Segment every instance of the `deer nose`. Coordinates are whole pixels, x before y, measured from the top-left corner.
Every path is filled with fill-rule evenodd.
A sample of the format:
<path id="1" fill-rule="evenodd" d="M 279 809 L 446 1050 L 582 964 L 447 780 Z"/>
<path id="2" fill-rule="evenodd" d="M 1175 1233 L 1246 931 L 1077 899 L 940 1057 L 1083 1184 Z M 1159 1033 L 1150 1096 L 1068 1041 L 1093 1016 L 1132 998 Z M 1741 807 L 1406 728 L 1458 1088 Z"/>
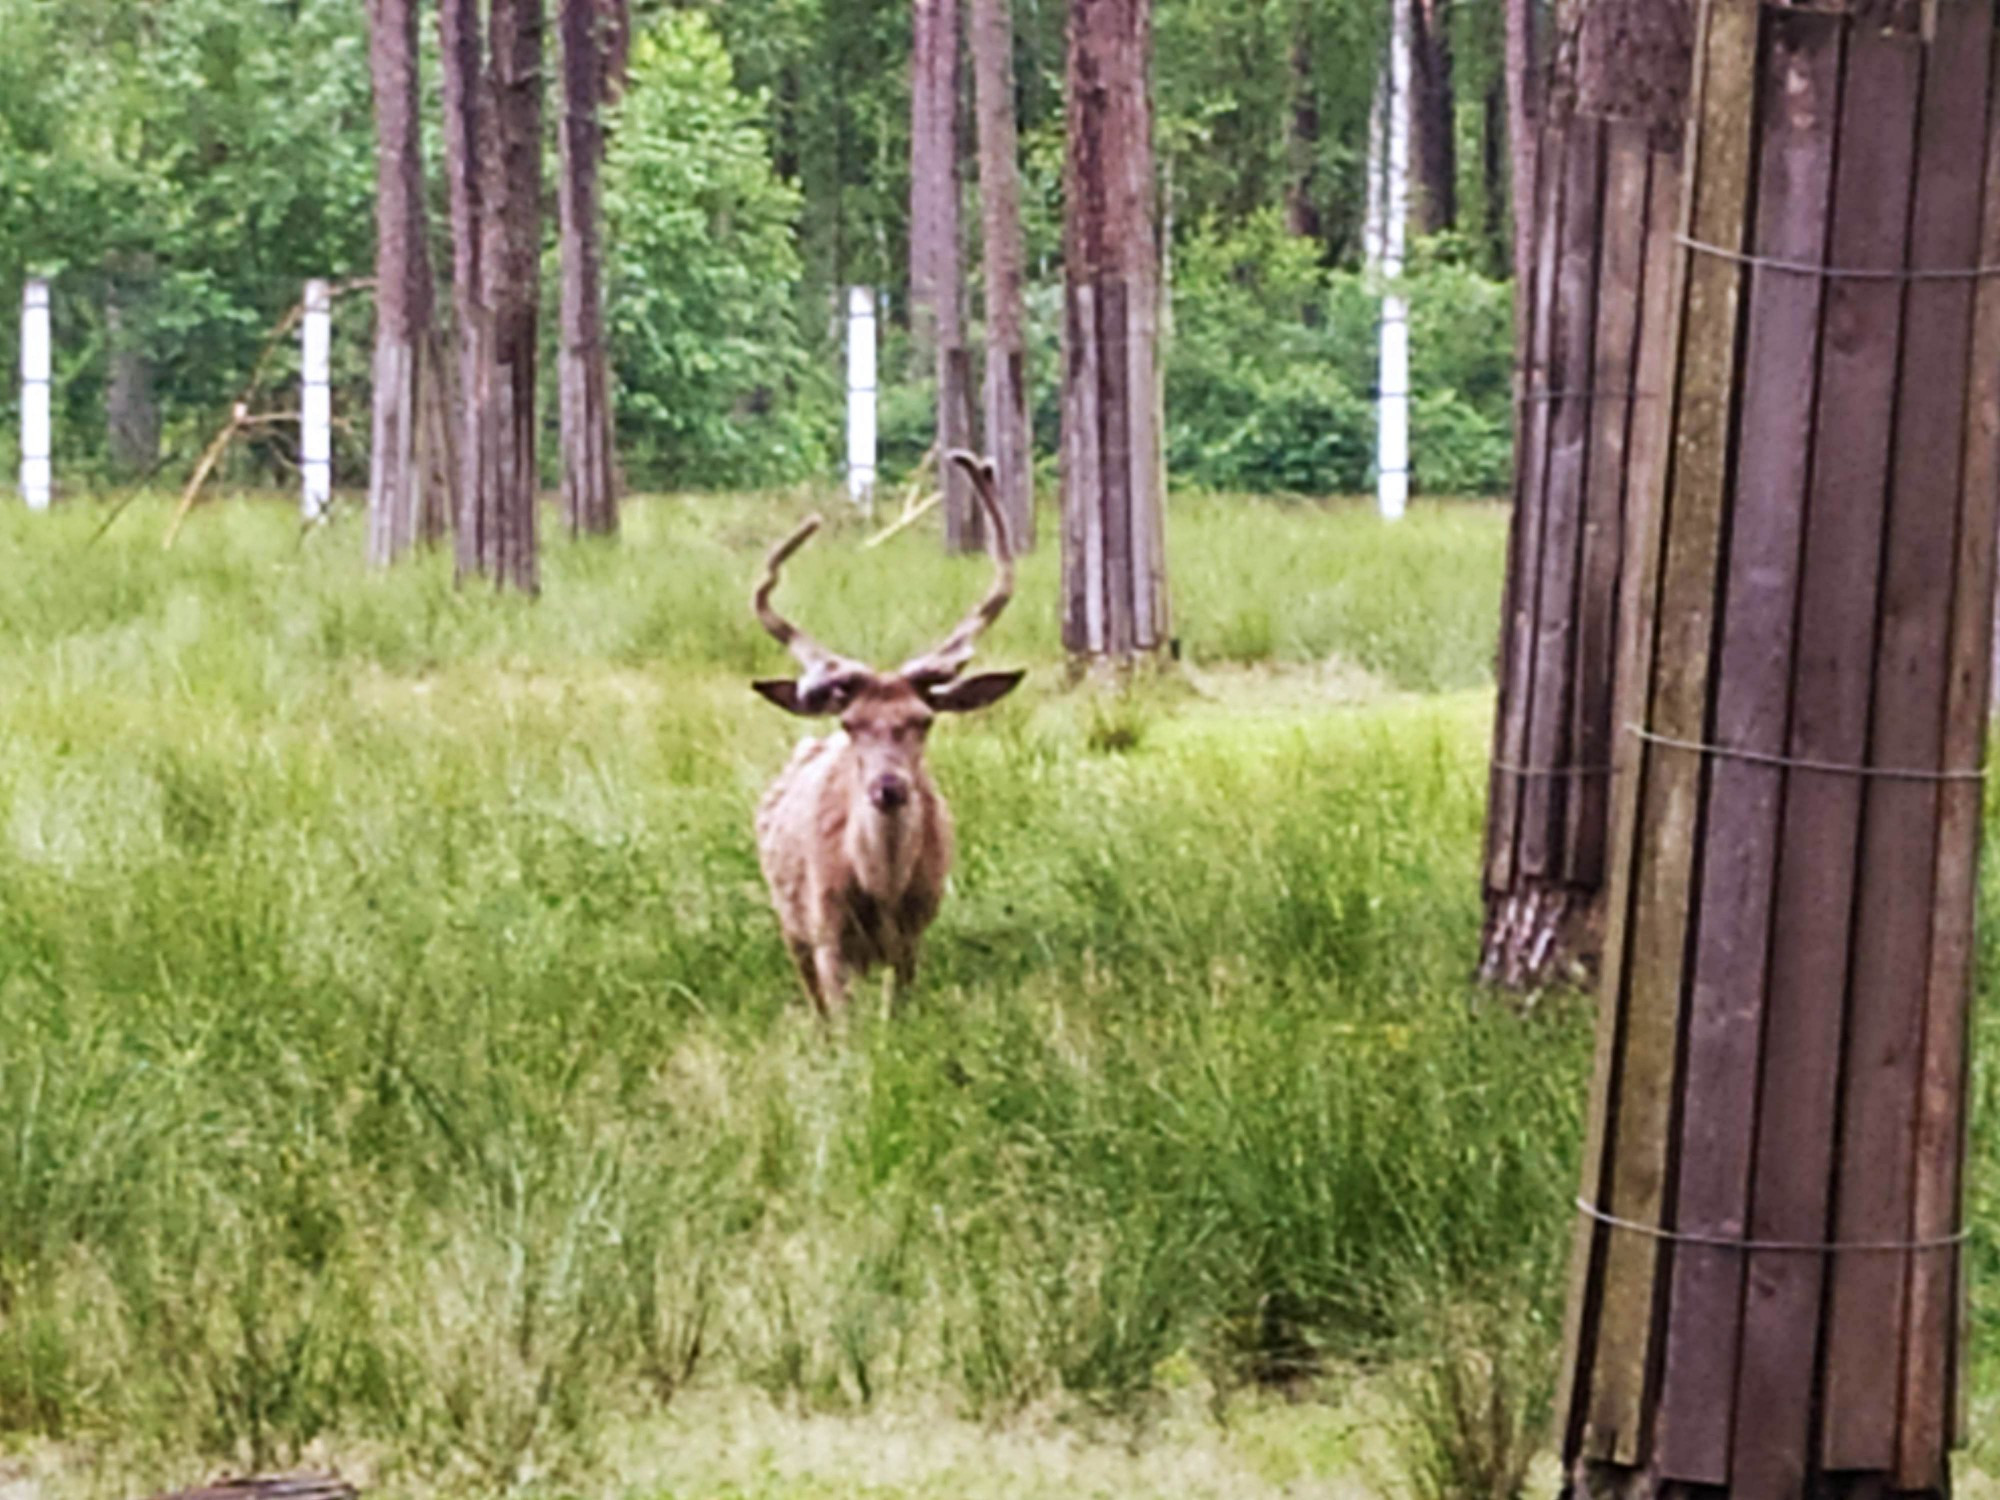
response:
<path id="1" fill-rule="evenodd" d="M 879 776 L 869 785 L 868 792 L 869 800 L 876 809 L 883 812 L 893 812 L 902 808 L 909 800 L 910 788 L 907 778 L 892 773 Z"/>

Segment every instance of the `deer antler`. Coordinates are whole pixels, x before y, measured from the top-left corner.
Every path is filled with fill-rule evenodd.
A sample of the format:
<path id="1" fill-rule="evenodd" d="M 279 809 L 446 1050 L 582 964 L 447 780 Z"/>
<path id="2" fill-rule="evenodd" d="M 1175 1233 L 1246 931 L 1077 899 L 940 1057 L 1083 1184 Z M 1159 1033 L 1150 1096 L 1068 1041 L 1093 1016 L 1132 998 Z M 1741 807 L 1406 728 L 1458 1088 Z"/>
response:
<path id="1" fill-rule="evenodd" d="M 917 686 L 937 686 L 955 679 L 971 660 L 977 639 L 999 616 L 1011 599 L 1015 580 L 1014 560 L 1006 523 L 997 498 L 994 463 L 963 449 L 952 449 L 947 458 L 967 471 L 987 520 L 996 575 L 989 592 L 940 645 L 905 664 L 900 675 Z"/>
<path id="2" fill-rule="evenodd" d="M 823 518 L 815 514 L 806 519 L 792 534 L 772 548 L 767 555 L 765 571 L 752 594 L 752 608 L 765 630 L 796 659 L 809 675 L 836 673 L 855 665 L 825 648 L 777 612 L 771 601 L 782 567 L 821 527 Z"/>

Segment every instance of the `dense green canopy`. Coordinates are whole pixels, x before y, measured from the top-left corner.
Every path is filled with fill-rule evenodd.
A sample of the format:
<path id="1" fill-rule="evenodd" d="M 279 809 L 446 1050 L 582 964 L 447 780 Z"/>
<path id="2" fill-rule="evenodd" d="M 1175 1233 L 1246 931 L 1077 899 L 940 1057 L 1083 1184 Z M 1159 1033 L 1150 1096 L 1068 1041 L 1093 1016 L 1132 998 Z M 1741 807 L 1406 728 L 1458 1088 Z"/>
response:
<path id="1" fill-rule="evenodd" d="M 21 278 L 35 272 L 56 278 L 59 458 L 69 486 L 121 476 L 106 439 L 105 396 L 120 357 L 144 373 L 158 411 L 163 471 L 185 470 L 308 275 L 365 278 L 373 263 L 373 144 L 363 7 L 346 0 L 0 0 L 0 335 L 11 346 Z M 878 286 L 901 314 L 907 210 L 908 0 L 716 0 L 676 6 L 639 1 L 633 78 L 611 144 L 609 282 L 621 449 L 636 484 L 727 485 L 829 474 L 839 434 L 837 293 L 849 282 Z M 1155 76 L 1177 337 L 1169 361 L 1170 450 L 1178 479 L 1260 489 L 1335 490 L 1366 483 L 1373 310 L 1359 271 L 1368 119 L 1387 14 L 1385 0 L 1159 0 Z M 1434 492 L 1490 489 L 1505 478 L 1505 306 L 1492 284 L 1506 245 L 1489 103 L 1498 55 L 1497 6 L 1448 11 L 1455 65 L 1459 227 L 1418 254 L 1418 449 L 1419 480 Z M 1038 435 L 1053 445 L 1063 8 L 1058 0 L 1017 0 L 1017 40 Z M 346 482 L 364 472 L 367 299 L 357 295 L 340 312 L 337 463 Z M 928 444 L 929 403 L 920 385 L 890 386 L 883 416 L 890 468 Z M 435 25 L 425 16 L 434 238 L 447 237 L 435 118 Z M 288 439 L 277 429 L 244 461 L 277 478 Z M 891 317 L 884 366 L 892 381 L 908 371 Z M 5 389 L 0 457 L 11 457 L 13 390 Z"/>

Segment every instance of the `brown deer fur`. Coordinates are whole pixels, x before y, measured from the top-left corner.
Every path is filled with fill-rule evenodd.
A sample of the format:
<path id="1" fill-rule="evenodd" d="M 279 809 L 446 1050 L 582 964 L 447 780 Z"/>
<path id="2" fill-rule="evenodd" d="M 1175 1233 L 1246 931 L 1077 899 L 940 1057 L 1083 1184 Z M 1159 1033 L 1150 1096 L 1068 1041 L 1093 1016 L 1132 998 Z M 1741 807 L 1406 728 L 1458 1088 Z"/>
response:
<path id="1" fill-rule="evenodd" d="M 961 677 L 977 637 L 1005 606 L 1012 592 L 1013 563 L 989 463 L 957 450 L 950 456 L 968 471 L 988 518 L 998 576 L 988 595 L 941 646 L 888 675 L 827 651 L 775 613 L 769 601 L 782 565 L 818 528 L 815 516 L 772 552 L 752 603 L 758 619 L 802 664 L 801 676 L 754 683 L 764 697 L 795 715 L 837 715 L 839 732 L 802 742 L 761 802 L 755 825 L 761 862 L 783 933 L 808 993 L 823 1018 L 845 1009 L 850 978 L 887 964 L 899 993 L 913 981 L 920 939 L 938 911 L 953 852 L 951 815 L 922 761 L 926 738 L 936 714 L 983 708 L 1011 691 L 1025 674 L 1017 671 Z"/>

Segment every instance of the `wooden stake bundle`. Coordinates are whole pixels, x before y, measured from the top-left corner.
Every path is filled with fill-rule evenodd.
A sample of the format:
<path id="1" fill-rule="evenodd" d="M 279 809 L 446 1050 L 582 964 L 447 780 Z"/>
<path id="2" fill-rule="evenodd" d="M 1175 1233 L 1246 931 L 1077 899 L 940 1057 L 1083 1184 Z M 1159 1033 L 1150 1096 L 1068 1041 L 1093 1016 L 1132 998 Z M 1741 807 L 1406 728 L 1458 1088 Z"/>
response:
<path id="1" fill-rule="evenodd" d="M 1516 494 L 1490 793 L 1485 880 L 1489 920 L 1481 962 L 1482 977 L 1516 986 L 1537 983 L 1568 956 L 1588 950 L 1603 876 L 1614 729 L 1614 665 L 1629 507 L 1653 488 L 1659 460 L 1659 369 L 1680 174 L 1678 152 L 1655 151 L 1643 124 L 1575 116 L 1545 132 L 1540 145 L 1536 277 L 1528 299 L 1527 363 L 1518 393 Z"/>
<path id="2" fill-rule="evenodd" d="M 1573 1277 L 1563 1413 L 1572 1488 L 1587 1495 L 1699 1484 L 1757 1497 L 1943 1490 L 1954 1422 L 1966 1014 L 1992 640 L 1995 515 L 2000 485 L 2000 117 L 1994 0 L 1943 0 L 1887 19 L 1743 0 L 1708 0 L 1702 17 L 1684 232 L 1676 271 L 1669 466 L 1634 562 L 1630 732 L 1621 744 L 1599 1048 Z"/>

